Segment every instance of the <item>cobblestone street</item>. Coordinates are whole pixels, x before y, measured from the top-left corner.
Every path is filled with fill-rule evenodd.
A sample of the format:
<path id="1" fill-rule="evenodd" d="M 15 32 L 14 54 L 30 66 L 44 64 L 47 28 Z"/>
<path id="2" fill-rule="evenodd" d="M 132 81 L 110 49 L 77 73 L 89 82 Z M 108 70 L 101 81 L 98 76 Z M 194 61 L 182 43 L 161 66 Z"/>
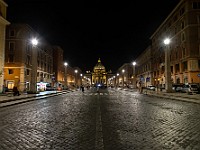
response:
<path id="1" fill-rule="evenodd" d="M 179 101 L 162 99 L 145 95 L 139 94 L 135 92 L 108 90 L 100 90 L 100 92 L 88 91 L 84 93 L 77 91 L 57 96 L 6 107 L 0 108 L 0 149 L 3 150 L 74 150 L 147 150 L 159 150 L 163 149 L 178 150 L 200 150 L 200 118 L 199 114 L 200 106 L 199 104 L 183 102 Z"/>

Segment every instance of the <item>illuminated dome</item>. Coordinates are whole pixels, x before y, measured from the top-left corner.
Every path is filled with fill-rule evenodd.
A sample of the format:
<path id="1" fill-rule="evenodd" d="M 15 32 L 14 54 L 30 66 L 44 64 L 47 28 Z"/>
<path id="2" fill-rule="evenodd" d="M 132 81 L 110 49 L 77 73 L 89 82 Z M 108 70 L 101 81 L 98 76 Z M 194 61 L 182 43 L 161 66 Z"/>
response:
<path id="1" fill-rule="evenodd" d="M 98 63 L 94 66 L 94 70 L 105 70 L 105 68 L 102 64 L 100 59 L 99 57 Z"/>

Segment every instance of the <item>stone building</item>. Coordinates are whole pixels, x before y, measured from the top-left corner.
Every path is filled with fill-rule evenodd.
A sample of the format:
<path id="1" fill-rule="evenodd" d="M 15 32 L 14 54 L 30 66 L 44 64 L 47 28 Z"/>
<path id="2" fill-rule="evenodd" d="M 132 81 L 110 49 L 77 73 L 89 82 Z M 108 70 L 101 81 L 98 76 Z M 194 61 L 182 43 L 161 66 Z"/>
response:
<path id="1" fill-rule="evenodd" d="M 0 0 L 0 93 L 4 92 L 3 91 L 3 87 L 5 86 L 4 83 L 4 68 L 5 52 L 5 38 L 6 30 L 6 26 L 10 24 L 6 19 L 7 10 L 7 6 L 9 6 L 2 0 Z"/>
<path id="2" fill-rule="evenodd" d="M 92 74 L 92 85 L 95 86 L 99 85 L 103 86 L 107 86 L 107 73 L 105 68 L 101 62 L 100 58 L 99 57 L 97 64 L 94 66 Z"/>
<path id="3" fill-rule="evenodd" d="M 144 77 L 145 86 L 150 83 L 161 87 L 165 87 L 165 55 L 165 51 L 169 49 L 170 58 L 171 76 L 171 80 L 173 84 L 177 84 L 184 83 L 184 84 L 191 83 L 200 83 L 200 47 L 199 49 L 200 41 L 200 1 L 185 0 L 181 0 L 178 4 L 162 23 L 152 35 L 150 38 L 151 42 L 150 48 L 148 48 L 148 54 L 146 50 L 136 59 L 141 63 L 137 63 L 137 67 L 136 69 L 137 75 L 140 79 Z M 165 38 L 170 38 L 171 42 L 167 48 L 163 42 Z"/>
<path id="4" fill-rule="evenodd" d="M 11 24 L 7 26 L 6 35 L 5 59 L 4 76 L 5 74 L 4 85 L 10 89 L 14 88 L 12 86 L 17 86 L 20 91 L 25 91 L 30 90 L 33 76 L 36 76 L 36 85 L 32 85 L 37 87 L 37 90 L 45 90 L 46 84 L 51 84 L 52 80 L 53 72 L 53 51 L 52 47 L 48 42 L 41 38 L 41 36 L 36 32 L 27 24 Z M 31 42 L 33 37 L 38 39 L 39 44 L 34 47 Z M 35 67 L 35 72 L 33 71 Z"/>

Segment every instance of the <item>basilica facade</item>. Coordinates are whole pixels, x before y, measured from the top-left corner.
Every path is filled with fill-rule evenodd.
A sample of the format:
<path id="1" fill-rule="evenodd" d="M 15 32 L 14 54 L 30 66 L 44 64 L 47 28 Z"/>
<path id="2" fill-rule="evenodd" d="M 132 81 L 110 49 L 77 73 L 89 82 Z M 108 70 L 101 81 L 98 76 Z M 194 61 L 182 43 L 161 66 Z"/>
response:
<path id="1" fill-rule="evenodd" d="M 94 66 L 92 74 L 92 81 L 91 79 L 92 83 L 92 86 L 107 86 L 107 73 L 105 68 L 102 64 L 100 59 L 99 57 L 97 64 Z"/>

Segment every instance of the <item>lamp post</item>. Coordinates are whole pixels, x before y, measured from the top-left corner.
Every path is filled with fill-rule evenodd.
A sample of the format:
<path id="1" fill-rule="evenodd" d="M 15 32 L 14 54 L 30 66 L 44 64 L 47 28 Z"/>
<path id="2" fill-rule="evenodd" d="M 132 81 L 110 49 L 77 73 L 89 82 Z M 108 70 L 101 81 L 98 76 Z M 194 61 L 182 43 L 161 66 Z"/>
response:
<path id="1" fill-rule="evenodd" d="M 82 86 L 82 78 L 83 74 L 80 74 L 80 83 Z"/>
<path id="2" fill-rule="evenodd" d="M 135 61 L 132 63 L 133 67 L 133 88 L 136 88 L 136 81 L 135 68 L 136 62 Z"/>
<path id="3" fill-rule="evenodd" d="M 65 68 L 64 79 L 64 89 L 68 88 L 67 87 L 67 69 L 68 63 L 66 61 L 64 64 Z"/>
<path id="4" fill-rule="evenodd" d="M 75 86 L 77 86 L 77 76 L 78 70 L 75 70 Z"/>
<path id="5" fill-rule="evenodd" d="M 31 76 L 30 91 L 32 91 L 34 93 L 38 92 L 37 91 L 37 51 L 36 46 L 38 45 L 38 41 L 37 39 L 33 39 L 31 40 L 32 48 L 32 65 Z"/>
<path id="6" fill-rule="evenodd" d="M 124 88 L 124 74 L 125 70 L 123 68 L 122 70 L 122 85 L 123 83 L 122 87 Z"/>
<path id="7" fill-rule="evenodd" d="M 120 86 L 119 85 L 119 73 L 117 73 L 116 76 L 117 76 L 116 83 L 116 87 Z"/>
<path id="8" fill-rule="evenodd" d="M 114 81 L 113 86 L 114 88 L 116 85 L 116 76 L 113 76 Z"/>
<path id="9" fill-rule="evenodd" d="M 165 88 L 167 93 L 172 92 L 172 88 L 171 75 L 171 71 L 170 60 L 169 49 L 170 39 L 168 38 L 167 37 L 164 41 L 165 47 L 166 45 L 165 50 Z"/>

